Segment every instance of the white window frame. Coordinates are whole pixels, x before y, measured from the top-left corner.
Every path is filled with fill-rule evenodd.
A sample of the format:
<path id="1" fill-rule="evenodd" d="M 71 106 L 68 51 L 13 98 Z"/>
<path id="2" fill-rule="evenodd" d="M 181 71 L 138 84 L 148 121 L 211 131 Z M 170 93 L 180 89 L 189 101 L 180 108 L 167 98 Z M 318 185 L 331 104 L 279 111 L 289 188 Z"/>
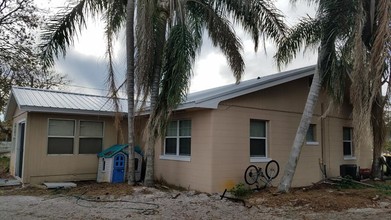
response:
<path id="1" fill-rule="evenodd" d="M 345 129 L 349 129 L 350 135 L 350 140 L 345 140 L 343 136 L 343 133 L 342 134 L 343 143 L 342 146 L 342 150 L 343 152 L 344 143 L 350 143 L 350 148 L 351 154 L 349 155 L 344 155 L 343 153 L 344 160 L 356 160 L 356 157 L 354 155 L 353 142 L 352 138 L 353 140 L 353 128 L 351 127 L 343 127 L 343 131 L 341 132 L 344 132 Z"/>
<path id="2" fill-rule="evenodd" d="M 252 157 L 250 153 L 250 162 L 268 162 L 272 159 L 268 157 L 268 131 L 269 121 L 261 119 L 250 119 L 250 124 L 249 128 L 251 129 L 251 121 L 261 121 L 265 123 L 265 137 L 252 137 L 251 134 L 251 130 L 249 130 L 249 151 L 251 147 L 251 139 L 260 140 L 265 140 L 265 157 L 253 156 Z"/>
<path id="3" fill-rule="evenodd" d="M 46 154 L 49 156 L 62 156 L 73 155 L 75 154 L 76 138 L 75 133 L 76 135 L 77 129 L 77 122 L 75 119 L 57 118 L 48 118 L 47 125 L 47 139 Z M 50 154 L 48 153 L 49 145 L 49 138 L 73 138 L 73 147 L 72 154 Z M 73 136 L 63 136 L 53 135 L 49 135 L 50 131 L 49 132 L 50 126 L 50 120 L 65 121 L 73 121 L 74 123 L 74 129 Z"/>
<path id="4" fill-rule="evenodd" d="M 190 154 L 189 156 L 185 155 L 179 155 L 180 143 L 180 139 L 183 138 L 190 138 L 190 148 L 191 146 L 191 135 L 189 136 L 180 136 L 180 122 L 183 121 L 190 121 L 191 125 L 190 130 L 192 127 L 191 119 L 181 119 L 179 120 L 174 120 L 170 122 L 176 122 L 176 132 L 177 132 L 176 136 L 165 136 L 164 139 L 164 145 L 162 155 L 160 155 L 160 159 L 167 160 L 185 161 L 190 162 L 191 160 L 191 147 L 190 150 Z M 175 138 L 176 140 L 176 154 L 166 154 L 166 139 L 168 138 Z"/>
<path id="5" fill-rule="evenodd" d="M 103 144 L 104 146 L 103 140 L 104 142 L 105 125 L 104 121 L 85 120 L 79 120 L 78 127 L 79 128 L 78 132 L 79 136 L 78 137 L 78 150 L 77 154 L 82 155 L 91 155 L 91 154 L 95 155 L 95 153 L 85 154 L 80 154 L 80 140 L 86 138 L 101 138 L 102 140 L 102 151 L 103 149 Z M 87 122 L 102 123 L 102 136 L 82 136 L 81 133 L 81 123 L 83 122 Z"/>
<path id="6" fill-rule="evenodd" d="M 319 145 L 319 142 L 316 140 L 318 139 L 317 134 L 317 124 L 312 124 L 312 122 L 309 126 L 310 129 L 311 124 L 313 126 L 314 126 L 313 132 L 315 133 L 313 134 L 314 136 L 315 141 L 309 141 L 307 140 L 307 136 L 309 129 L 307 131 L 306 138 L 306 145 Z"/>

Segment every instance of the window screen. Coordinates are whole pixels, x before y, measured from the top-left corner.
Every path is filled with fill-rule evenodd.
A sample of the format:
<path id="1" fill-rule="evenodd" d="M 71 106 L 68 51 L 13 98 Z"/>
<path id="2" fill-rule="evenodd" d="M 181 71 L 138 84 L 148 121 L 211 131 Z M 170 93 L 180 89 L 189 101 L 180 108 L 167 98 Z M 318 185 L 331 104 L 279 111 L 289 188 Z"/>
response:
<path id="1" fill-rule="evenodd" d="M 346 156 L 353 156 L 352 139 L 352 128 L 346 127 L 344 127 L 343 130 L 343 155 Z"/>
<path id="2" fill-rule="evenodd" d="M 307 142 L 316 142 L 316 125 L 314 124 L 310 124 L 307 132 L 306 139 Z"/>
<path id="3" fill-rule="evenodd" d="M 266 132 L 267 126 L 266 127 L 267 122 L 266 121 L 258 120 L 250 120 L 250 157 L 266 157 L 267 155 L 267 151 L 266 153 L 267 147 L 267 139 L 266 135 L 267 131 Z"/>
<path id="4" fill-rule="evenodd" d="M 96 154 L 102 151 L 103 141 L 103 122 L 87 121 L 80 121 L 79 148 L 79 154 Z"/>
<path id="5" fill-rule="evenodd" d="M 50 154 L 73 154 L 74 145 L 74 141 L 75 121 L 73 120 L 67 120 L 49 119 L 48 132 L 48 149 L 47 153 Z"/>
<path id="6" fill-rule="evenodd" d="M 166 132 L 165 144 L 165 148 L 164 153 L 167 155 L 186 156 L 190 156 L 191 154 L 191 120 L 181 120 L 177 121 L 172 121 L 168 124 Z"/>

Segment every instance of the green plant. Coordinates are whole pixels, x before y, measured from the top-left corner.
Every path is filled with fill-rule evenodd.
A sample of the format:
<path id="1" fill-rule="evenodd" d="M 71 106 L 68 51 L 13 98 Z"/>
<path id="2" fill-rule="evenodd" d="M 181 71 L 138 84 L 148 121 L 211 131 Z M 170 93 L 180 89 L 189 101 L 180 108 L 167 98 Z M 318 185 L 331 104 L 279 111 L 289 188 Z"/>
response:
<path id="1" fill-rule="evenodd" d="M 229 191 L 231 194 L 238 198 L 242 198 L 246 197 L 252 193 L 252 190 L 244 185 L 243 183 L 239 183 L 237 184 L 231 189 Z"/>
<path id="2" fill-rule="evenodd" d="M 383 194 L 387 195 L 391 195 L 391 185 L 387 184 L 377 184 L 376 183 L 375 188 L 378 190 Z"/>
<path id="3" fill-rule="evenodd" d="M 341 189 L 361 189 L 366 187 L 364 186 L 354 182 L 352 177 L 348 175 L 341 179 L 342 180 L 338 183 L 337 187 Z"/>

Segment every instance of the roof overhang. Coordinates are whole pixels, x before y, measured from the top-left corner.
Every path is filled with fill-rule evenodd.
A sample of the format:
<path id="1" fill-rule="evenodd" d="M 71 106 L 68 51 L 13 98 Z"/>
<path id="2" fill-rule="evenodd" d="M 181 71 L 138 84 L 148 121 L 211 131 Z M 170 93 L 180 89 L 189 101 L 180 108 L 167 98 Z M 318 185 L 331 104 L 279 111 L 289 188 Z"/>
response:
<path id="1" fill-rule="evenodd" d="M 285 83 L 306 77 L 313 75 L 315 70 L 315 66 L 310 66 L 301 69 L 292 71 L 292 74 L 287 76 L 286 75 L 279 77 L 273 78 L 269 80 L 263 81 L 258 82 L 260 83 L 253 84 L 243 87 L 231 90 L 222 94 L 216 94 L 216 95 L 203 98 L 189 102 L 181 103 L 176 110 L 182 110 L 192 108 L 202 108 L 217 109 L 220 102 L 248 94 L 258 91 L 276 86 Z"/>

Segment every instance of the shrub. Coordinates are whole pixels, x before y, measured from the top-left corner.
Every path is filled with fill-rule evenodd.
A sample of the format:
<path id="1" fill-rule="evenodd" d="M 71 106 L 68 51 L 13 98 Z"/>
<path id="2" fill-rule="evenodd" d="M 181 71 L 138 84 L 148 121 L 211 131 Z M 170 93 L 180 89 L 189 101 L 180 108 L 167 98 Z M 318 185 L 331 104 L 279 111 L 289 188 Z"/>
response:
<path id="1" fill-rule="evenodd" d="M 239 183 L 236 185 L 231 189 L 229 191 L 231 194 L 238 198 L 242 198 L 246 197 L 252 193 L 252 190 L 244 185 L 243 183 Z"/>

